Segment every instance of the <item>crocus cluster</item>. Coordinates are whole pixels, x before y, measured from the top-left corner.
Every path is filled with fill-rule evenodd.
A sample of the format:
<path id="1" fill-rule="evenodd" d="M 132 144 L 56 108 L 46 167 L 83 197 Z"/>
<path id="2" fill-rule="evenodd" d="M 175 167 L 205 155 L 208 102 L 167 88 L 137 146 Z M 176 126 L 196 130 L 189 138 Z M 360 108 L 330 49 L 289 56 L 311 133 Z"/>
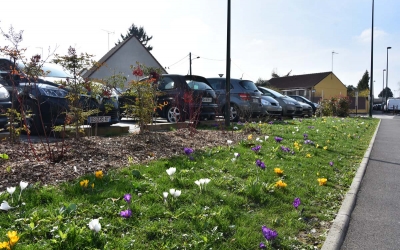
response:
<path id="1" fill-rule="evenodd" d="M 176 168 L 172 167 L 166 170 L 166 171 L 169 176 L 172 181 L 173 179 L 173 175 L 175 174 L 176 170 Z"/>
<path id="2" fill-rule="evenodd" d="M 12 249 L 14 245 L 18 242 L 19 238 L 18 234 L 17 236 L 17 231 L 8 231 L 7 233 L 8 241 L 0 242 L 0 249 Z"/>
<path id="3" fill-rule="evenodd" d="M 308 139 L 304 141 L 304 144 L 309 144 L 314 145 L 314 142 L 310 140 L 309 141 Z"/>
<path id="4" fill-rule="evenodd" d="M 284 139 L 280 137 L 276 137 L 274 138 L 276 142 L 280 143 L 280 142 Z"/>
<path id="5" fill-rule="evenodd" d="M 256 153 L 258 153 L 260 150 L 261 149 L 261 145 L 258 145 L 250 149 Z"/>
<path id="6" fill-rule="evenodd" d="M 286 183 L 281 180 L 280 180 L 275 183 L 275 187 L 280 188 L 284 188 L 288 185 Z"/>
<path id="7" fill-rule="evenodd" d="M 128 218 L 132 216 L 132 211 L 129 209 L 125 210 L 124 210 L 120 212 L 120 216 L 124 218 Z M 132 199 L 132 195 L 128 193 L 124 195 L 123 199 L 129 204 L 130 204 Z"/>
<path id="8" fill-rule="evenodd" d="M 265 163 L 258 159 L 257 159 L 255 163 L 256 163 L 257 166 L 264 170 L 266 168 Z"/>
<path id="9" fill-rule="evenodd" d="M 296 197 L 293 202 L 293 206 L 295 209 L 299 209 L 298 208 L 301 203 L 301 202 L 300 198 Z"/>
<path id="10" fill-rule="evenodd" d="M 204 188 L 204 191 L 206 186 L 210 181 L 210 179 L 206 178 L 202 179 L 200 179 L 195 181 L 195 184 L 199 186 L 201 192 Z"/>

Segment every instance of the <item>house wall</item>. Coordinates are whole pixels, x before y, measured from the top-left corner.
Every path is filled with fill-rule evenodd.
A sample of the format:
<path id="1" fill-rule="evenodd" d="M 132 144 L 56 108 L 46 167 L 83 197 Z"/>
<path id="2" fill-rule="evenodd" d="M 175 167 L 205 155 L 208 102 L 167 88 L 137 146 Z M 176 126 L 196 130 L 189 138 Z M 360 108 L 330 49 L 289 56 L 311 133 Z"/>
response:
<path id="1" fill-rule="evenodd" d="M 319 96 L 323 98 L 324 99 L 328 99 L 332 97 L 334 97 L 343 96 L 343 97 L 347 96 L 347 88 L 335 75 L 331 73 L 321 81 L 314 87 L 315 91 L 313 94 L 315 96 Z"/>
<path id="2" fill-rule="evenodd" d="M 143 64 L 148 67 L 152 67 L 159 68 L 160 66 L 158 63 L 150 54 L 140 43 L 137 39 L 131 39 L 125 44 L 108 59 L 103 66 L 96 70 L 90 77 L 91 78 L 102 79 L 113 75 L 114 74 L 122 73 L 128 80 L 124 87 L 127 87 L 129 81 L 136 80 L 136 77 L 132 75 L 132 69 L 129 67 L 132 65 L 136 66 L 136 62 Z M 163 69 L 163 73 L 167 72 Z"/>

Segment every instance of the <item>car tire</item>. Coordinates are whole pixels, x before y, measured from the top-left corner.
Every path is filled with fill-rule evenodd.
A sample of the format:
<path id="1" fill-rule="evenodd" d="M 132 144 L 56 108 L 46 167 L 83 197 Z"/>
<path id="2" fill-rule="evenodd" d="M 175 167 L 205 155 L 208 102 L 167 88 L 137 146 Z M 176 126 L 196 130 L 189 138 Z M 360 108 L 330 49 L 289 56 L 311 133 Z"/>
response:
<path id="1" fill-rule="evenodd" d="M 173 105 L 174 106 L 168 106 L 166 109 L 165 114 L 166 112 L 166 117 L 167 121 L 171 123 L 184 122 L 185 120 L 185 116 L 183 110 L 177 106 Z"/>
<path id="2" fill-rule="evenodd" d="M 240 111 L 239 107 L 235 104 L 231 104 L 230 109 L 230 121 L 233 122 L 238 122 L 240 118 Z"/>
<path id="3" fill-rule="evenodd" d="M 30 99 L 27 100 L 26 99 L 22 105 L 22 109 L 21 111 L 26 114 L 26 126 L 27 126 L 29 130 L 31 135 L 37 135 L 44 134 L 44 129 L 42 121 L 40 117 L 38 105 L 38 103 Z"/>

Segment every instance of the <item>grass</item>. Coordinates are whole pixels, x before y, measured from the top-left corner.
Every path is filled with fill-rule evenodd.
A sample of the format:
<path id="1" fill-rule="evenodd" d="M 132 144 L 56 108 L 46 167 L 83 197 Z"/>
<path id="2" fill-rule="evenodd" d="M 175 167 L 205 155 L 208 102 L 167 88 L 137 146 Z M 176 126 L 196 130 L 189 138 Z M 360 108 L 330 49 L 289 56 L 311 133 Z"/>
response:
<path id="1" fill-rule="evenodd" d="M 14 249 L 230 249 L 258 249 L 261 241 L 272 249 L 314 249 L 314 245 L 321 247 L 326 236 L 326 232 L 335 216 L 350 185 L 379 120 L 366 118 L 315 118 L 302 120 L 257 124 L 237 125 L 238 130 L 247 131 L 249 138 L 238 143 L 195 152 L 191 155 L 159 160 L 147 165 L 133 165 L 117 170 L 104 173 L 103 178 L 96 178 L 95 174 L 81 177 L 73 182 L 52 186 L 31 185 L 23 191 L 19 202 L 19 186 L 12 197 L 6 192 L 0 193 L 0 200 L 7 200 L 14 208 L 0 214 L 0 242 L 7 241 L 7 231 L 17 231 L 20 238 Z M 260 229 L 263 225 L 279 233 L 274 240 L 267 242 Z M 101 230 L 97 233 L 89 229 L 88 222 L 100 217 Z M 165 200 L 162 193 L 173 189 L 181 190 L 181 196 L 174 198 L 169 194 Z M 209 178 L 210 182 L 201 189 L 194 182 L 203 178 Z M 120 212 L 129 208 L 132 212 L 130 219 L 121 217 Z M 301 204 L 296 210 L 292 204 L 296 197 L 300 198 Z M 256 159 L 264 162 L 266 166 L 264 170 L 256 165 Z M 170 177 L 165 170 L 176 167 L 176 172 Z M 132 195 L 131 203 L 126 202 L 123 197 L 128 193 Z M 86 179 L 90 181 L 87 188 L 81 186 L 80 182 Z M 275 183 L 282 180 L 288 186 L 279 188 Z M 319 185 L 318 179 L 327 178 L 326 185 Z M 275 173 L 273 168 L 281 168 L 282 174 Z M 258 153 L 251 149 L 261 145 Z M 276 142 L 275 137 L 283 138 L 282 142 Z M 238 158 L 233 153 L 241 153 Z"/>

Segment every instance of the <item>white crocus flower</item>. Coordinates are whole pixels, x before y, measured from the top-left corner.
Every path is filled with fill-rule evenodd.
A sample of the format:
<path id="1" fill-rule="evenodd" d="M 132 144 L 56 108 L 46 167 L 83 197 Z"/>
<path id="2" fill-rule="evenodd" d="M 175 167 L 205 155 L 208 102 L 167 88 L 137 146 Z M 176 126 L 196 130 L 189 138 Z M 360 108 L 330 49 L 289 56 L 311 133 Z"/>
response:
<path id="1" fill-rule="evenodd" d="M 176 168 L 170 167 L 172 168 L 167 169 L 166 171 L 167 173 L 170 177 L 172 180 L 172 177 L 175 173 L 176 172 Z"/>
<path id="2" fill-rule="evenodd" d="M 263 141 L 259 138 L 256 138 L 256 142 L 257 141 L 261 143 Z"/>
<path id="3" fill-rule="evenodd" d="M 201 184 L 199 180 L 197 180 L 196 179 L 195 184 L 199 186 L 200 190 L 201 190 Z"/>
<path id="4" fill-rule="evenodd" d="M 238 130 L 238 127 L 234 126 L 236 127 L 233 127 L 234 130 Z"/>
<path id="5" fill-rule="evenodd" d="M 270 136 L 265 136 L 265 140 L 267 140 L 269 137 Z"/>
<path id="6" fill-rule="evenodd" d="M 92 219 L 89 223 L 88 225 L 90 229 L 91 230 L 96 232 L 97 234 L 101 229 L 101 224 L 99 223 L 99 219 Z"/>
<path id="7" fill-rule="evenodd" d="M 7 187 L 7 192 L 11 195 L 15 192 L 16 188 L 17 187 Z"/>
<path id="8" fill-rule="evenodd" d="M 9 205 L 7 201 L 3 201 L 0 206 L 0 209 L 5 211 L 9 211 L 7 210 L 14 208 L 10 206 Z"/>
<path id="9" fill-rule="evenodd" d="M 231 140 L 227 140 L 227 144 L 229 145 L 233 143 L 233 141 Z"/>
<path id="10" fill-rule="evenodd" d="M 20 181 L 20 185 L 21 191 L 20 189 L 19 201 L 21 197 L 21 195 L 23 190 L 27 188 L 28 184 L 28 182 Z"/>
<path id="11" fill-rule="evenodd" d="M 210 181 L 210 179 L 206 178 L 204 180 L 204 184 L 208 184 Z"/>
<path id="12" fill-rule="evenodd" d="M 28 182 L 20 181 L 20 183 L 21 191 L 25 189 L 28 185 Z"/>
<path id="13" fill-rule="evenodd" d="M 164 199 L 167 199 L 168 196 L 168 192 L 163 192 L 163 195 Z"/>
<path id="14" fill-rule="evenodd" d="M 237 158 L 241 155 L 239 153 L 234 153 L 235 158 Z"/>
<path id="15" fill-rule="evenodd" d="M 236 161 L 236 158 L 232 158 L 231 161 L 234 162 Z"/>
<path id="16" fill-rule="evenodd" d="M 176 198 L 179 197 L 181 194 L 181 190 L 175 190 L 174 194 L 172 195 Z"/>
<path id="17" fill-rule="evenodd" d="M 170 189 L 169 192 L 170 194 L 174 196 L 174 195 L 176 191 L 175 189 Z"/>

